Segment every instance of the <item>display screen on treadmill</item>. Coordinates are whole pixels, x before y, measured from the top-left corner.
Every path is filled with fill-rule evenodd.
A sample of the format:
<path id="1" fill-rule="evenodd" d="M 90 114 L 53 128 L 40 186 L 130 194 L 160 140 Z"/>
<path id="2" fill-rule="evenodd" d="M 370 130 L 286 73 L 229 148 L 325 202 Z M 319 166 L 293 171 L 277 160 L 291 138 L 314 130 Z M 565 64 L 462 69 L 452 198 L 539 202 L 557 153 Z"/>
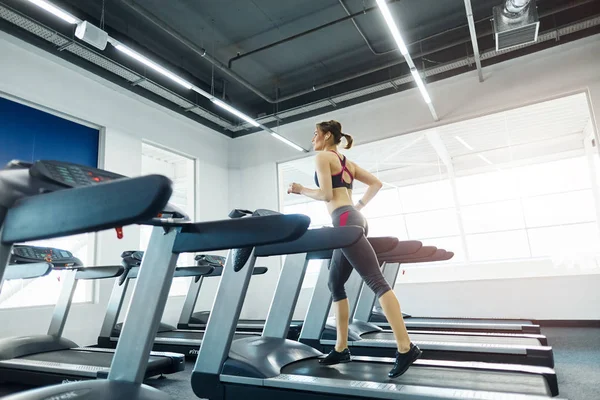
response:
<path id="1" fill-rule="evenodd" d="M 79 165 L 67 163 L 62 163 L 50 161 L 42 161 L 44 166 L 53 179 L 63 182 L 70 186 L 81 186 L 94 185 L 92 184 L 123 178 L 123 176 L 106 171 Z"/>
<path id="2" fill-rule="evenodd" d="M 70 252 L 63 250 L 50 248 L 30 246 L 16 246 L 13 250 L 14 254 L 24 258 L 35 260 L 46 260 L 51 259 L 57 261 L 73 258 L 73 256 Z"/>

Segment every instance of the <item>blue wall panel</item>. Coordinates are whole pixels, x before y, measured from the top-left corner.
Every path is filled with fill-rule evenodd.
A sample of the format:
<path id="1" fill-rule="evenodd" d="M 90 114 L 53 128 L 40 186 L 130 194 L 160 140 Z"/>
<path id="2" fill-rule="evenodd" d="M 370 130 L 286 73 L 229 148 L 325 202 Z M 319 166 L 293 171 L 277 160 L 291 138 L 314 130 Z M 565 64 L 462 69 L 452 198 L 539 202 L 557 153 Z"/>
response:
<path id="1" fill-rule="evenodd" d="M 33 161 L 41 159 L 51 159 L 76 163 L 93 167 L 97 167 L 98 155 L 99 131 L 16 102 L 11 101 L 0 97 L 0 168 L 7 164 L 10 160 L 17 159 L 25 161 Z"/>

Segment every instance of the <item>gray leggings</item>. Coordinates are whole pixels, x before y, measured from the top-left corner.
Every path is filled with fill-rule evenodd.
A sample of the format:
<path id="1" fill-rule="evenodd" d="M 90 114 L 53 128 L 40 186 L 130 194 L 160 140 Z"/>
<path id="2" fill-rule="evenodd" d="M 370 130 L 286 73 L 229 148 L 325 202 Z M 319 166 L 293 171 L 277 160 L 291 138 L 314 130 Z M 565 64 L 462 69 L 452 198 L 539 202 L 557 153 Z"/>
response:
<path id="1" fill-rule="evenodd" d="M 332 214 L 332 222 L 335 227 L 346 226 L 359 226 L 364 228 L 365 234 L 358 242 L 347 248 L 334 250 L 330 265 L 328 286 L 332 294 L 333 301 L 336 302 L 347 298 L 344 286 L 351 274 L 353 268 L 357 271 L 370 289 L 376 294 L 378 298 L 392 289 L 382 274 L 376 254 L 366 237 L 368 233 L 368 225 L 366 220 L 359 211 L 352 206 L 344 206 L 334 210 Z"/>

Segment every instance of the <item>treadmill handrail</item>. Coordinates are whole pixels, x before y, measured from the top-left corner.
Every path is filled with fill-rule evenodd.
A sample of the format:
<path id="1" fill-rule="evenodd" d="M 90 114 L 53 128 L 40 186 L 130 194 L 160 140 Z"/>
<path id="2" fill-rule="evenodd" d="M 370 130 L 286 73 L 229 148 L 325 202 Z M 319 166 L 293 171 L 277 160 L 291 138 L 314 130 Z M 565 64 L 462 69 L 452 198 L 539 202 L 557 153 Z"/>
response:
<path id="1" fill-rule="evenodd" d="M 75 277 L 76 280 L 87 280 L 106 279 L 119 277 L 123 273 L 124 269 L 121 265 L 115 265 L 113 266 L 100 266 L 90 267 L 76 268 L 77 270 Z"/>
<path id="2" fill-rule="evenodd" d="M 437 249 L 433 255 L 426 257 L 421 257 L 417 258 L 410 256 L 406 257 L 379 257 L 380 262 L 385 262 L 406 264 L 413 263 L 421 263 L 441 261 L 445 261 L 450 259 L 454 256 L 454 252 L 449 252 L 443 249 Z"/>
<path id="3" fill-rule="evenodd" d="M 20 199 L 8 210 L 3 228 L 1 241 L 7 244 L 59 237 L 97 231 L 139 223 L 149 220 L 159 214 L 167 203 L 172 193 L 172 183 L 168 178 L 158 175 L 150 175 L 136 178 L 127 178 L 89 186 L 63 190 Z M 128 193 L 135 193 L 135 196 L 124 196 Z"/>
<path id="4" fill-rule="evenodd" d="M 260 217 L 221 220 L 206 222 L 186 224 L 181 226 L 181 232 L 177 235 L 172 252 L 177 253 L 223 250 L 235 248 L 242 248 L 295 240 L 304 234 L 310 223 L 310 217 L 300 214 L 290 214 L 288 215 L 272 215 Z"/>
<path id="5" fill-rule="evenodd" d="M 404 257 L 411 257 L 418 253 L 424 247 L 421 241 L 408 240 L 406 241 L 399 241 L 395 248 L 390 251 L 380 253 L 382 254 L 378 257 L 391 257 L 395 256 Z M 428 246 L 424 246 L 427 248 Z"/>
<path id="6" fill-rule="evenodd" d="M 406 262 L 406 260 L 412 260 L 419 259 L 427 257 L 431 257 L 435 255 L 438 250 L 438 248 L 434 246 L 422 246 L 417 252 L 407 255 L 397 255 L 392 252 L 380 254 L 378 254 L 378 258 L 380 263 L 385 261 L 390 262 Z M 404 260 L 402 261 L 394 261 L 396 260 Z"/>
<path id="7" fill-rule="evenodd" d="M 367 237 L 376 254 L 389 252 L 395 248 L 399 242 L 397 238 L 393 237 Z M 331 249 L 325 249 L 327 250 L 314 251 L 308 252 L 307 257 L 308 260 L 324 260 L 332 258 L 333 250 Z"/>
<path id="8" fill-rule="evenodd" d="M 255 249 L 255 257 L 264 257 L 280 255 L 287 255 L 317 251 L 344 248 L 353 245 L 364 235 L 364 231 L 362 227 L 352 226 L 345 227 L 325 228 L 307 230 L 300 238 L 290 242 L 260 246 Z"/>
<path id="9" fill-rule="evenodd" d="M 201 266 L 194 265 L 190 266 L 179 266 L 175 268 L 175 271 L 173 276 L 174 278 L 185 277 L 211 276 L 215 269 L 214 267 L 206 266 Z M 135 266 L 130 268 L 127 273 L 126 279 L 136 279 L 138 275 L 140 270 L 140 265 Z"/>
<path id="10" fill-rule="evenodd" d="M 30 279 L 41 277 L 48 275 L 52 270 L 52 264 L 43 262 L 41 263 L 15 264 L 8 265 L 4 277 L 5 280 Z"/>

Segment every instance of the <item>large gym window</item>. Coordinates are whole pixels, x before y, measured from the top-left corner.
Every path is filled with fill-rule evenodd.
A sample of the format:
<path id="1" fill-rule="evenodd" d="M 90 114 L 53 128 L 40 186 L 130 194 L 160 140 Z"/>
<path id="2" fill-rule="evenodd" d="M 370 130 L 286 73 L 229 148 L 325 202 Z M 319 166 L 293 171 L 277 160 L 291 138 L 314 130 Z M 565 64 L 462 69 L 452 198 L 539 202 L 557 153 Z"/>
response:
<path id="1" fill-rule="evenodd" d="M 146 143 L 142 143 L 142 175 L 151 174 L 160 174 L 165 176 L 173 181 L 173 193 L 171 197 L 170 202 L 184 211 L 193 221 L 195 218 L 196 190 L 195 167 L 195 159 Z M 186 295 L 189 286 L 190 278 L 175 278 L 170 293 L 171 296 L 182 296 Z M 152 227 L 145 226 L 141 228 L 140 249 L 146 250 L 150 237 L 152 231 Z M 181 254 L 178 259 L 178 265 L 182 266 L 187 265 L 194 265 L 194 254 Z"/>
<path id="2" fill-rule="evenodd" d="M 410 134 L 360 145 L 344 154 L 379 177 L 385 185 L 376 197 L 363 211 L 369 222 L 369 236 L 395 236 L 402 240 L 417 240 L 455 252 L 455 257 L 443 264 L 479 266 L 484 269 L 488 264 L 502 262 L 511 263 L 543 258 L 550 267 L 566 263 L 580 266 L 579 271 L 586 270 L 585 265 L 595 265 L 600 252 L 600 192 L 598 188 L 600 163 L 586 95 L 583 93 Z M 314 156 L 279 164 L 281 210 L 285 213 L 301 212 L 310 216 L 314 227 L 331 224 L 323 203 L 285 193 L 288 183 L 295 181 L 313 188 Z M 313 286 L 319 266 L 315 262 L 309 269 L 304 286 Z M 355 202 L 362 197 L 366 187 L 358 183 L 353 194 Z"/>
<path id="3" fill-rule="evenodd" d="M 0 148 L 0 165 L 6 165 L 10 160 L 17 159 L 30 162 L 41 159 L 52 159 L 97 167 L 98 159 L 99 130 L 5 98 L 0 97 L 0 140 L 3 144 Z M 52 305 L 56 303 L 61 287 L 61 272 L 55 270 L 48 276 L 34 280 L 5 282 L 0 298 L 0 308 L 13 308 Z M 59 248 L 69 250 L 86 265 L 91 265 L 94 259 L 94 233 L 34 242 L 29 244 Z M 73 300 L 75 302 L 91 302 L 93 298 L 93 282 L 79 282 Z"/>

